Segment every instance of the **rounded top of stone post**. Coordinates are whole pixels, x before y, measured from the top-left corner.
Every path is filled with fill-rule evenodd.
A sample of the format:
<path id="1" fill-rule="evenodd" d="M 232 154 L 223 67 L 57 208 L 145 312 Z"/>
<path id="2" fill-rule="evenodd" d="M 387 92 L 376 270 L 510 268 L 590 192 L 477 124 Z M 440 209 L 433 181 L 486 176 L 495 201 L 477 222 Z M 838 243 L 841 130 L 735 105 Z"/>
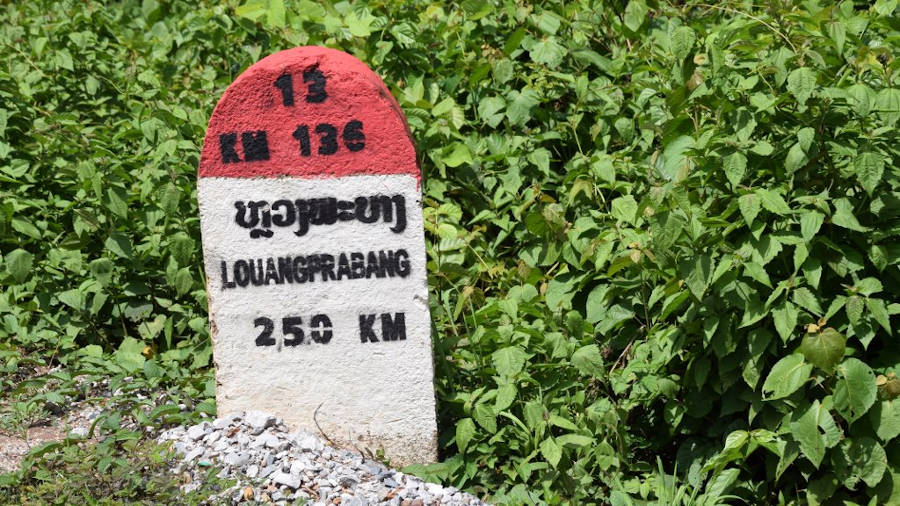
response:
<path id="1" fill-rule="evenodd" d="M 415 150 L 403 112 L 381 79 L 361 61 L 346 53 L 324 47 L 306 46 L 282 51 L 264 58 L 247 69 L 228 87 L 213 111 L 205 137 L 198 173 L 199 177 L 275 177 L 284 176 L 324 178 L 363 174 L 408 174 L 420 178 Z M 259 146 L 262 142 L 268 151 L 246 152 L 248 144 Z"/>

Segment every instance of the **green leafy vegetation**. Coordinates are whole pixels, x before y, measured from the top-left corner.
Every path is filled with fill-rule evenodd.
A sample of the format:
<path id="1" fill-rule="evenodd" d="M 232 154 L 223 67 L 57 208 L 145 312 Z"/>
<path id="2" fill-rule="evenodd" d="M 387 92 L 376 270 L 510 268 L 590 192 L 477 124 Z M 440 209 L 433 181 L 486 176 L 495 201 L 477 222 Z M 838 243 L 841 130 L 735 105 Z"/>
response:
<path id="1" fill-rule="evenodd" d="M 219 469 L 210 467 L 203 481 L 196 489 L 186 493 L 179 489 L 179 477 L 172 475 L 171 468 L 175 458 L 173 453 L 151 443 L 119 434 L 98 445 L 84 446 L 73 440 L 47 444 L 34 450 L 23 466 L 29 466 L 40 459 L 40 464 L 22 480 L 16 482 L 14 487 L 4 488 L 0 482 L 0 498 L 6 504 L 177 504 L 197 504 L 223 491 L 232 484 L 216 477 Z"/>
<path id="2" fill-rule="evenodd" d="M 297 45 L 318 44 L 349 51 L 381 74 L 407 115 L 421 156 L 432 317 L 434 321 L 442 462 L 410 471 L 489 496 L 497 503 L 710 504 L 886 504 L 900 502 L 900 351 L 895 336 L 900 308 L 900 142 L 900 89 L 893 80 L 898 43 L 897 2 L 666 3 L 641 0 L 622 2 L 345 2 L 323 5 L 309 1 L 255 0 L 218 6 L 148 0 L 107 6 L 81 2 L 22 2 L 2 7 L 0 86 L 0 244 L 3 254 L 0 341 L 6 383 L 28 366 L 61 363 L 71 376 L 90 363 L 115 378 L 129 375 L 158 386 L 187 385 L 199 400 L 213 396 L 208 370 L 210 355 L 195 195 L 195 172 L 206 121 L 218 97 L 238 73 L 266 54 Z"/>

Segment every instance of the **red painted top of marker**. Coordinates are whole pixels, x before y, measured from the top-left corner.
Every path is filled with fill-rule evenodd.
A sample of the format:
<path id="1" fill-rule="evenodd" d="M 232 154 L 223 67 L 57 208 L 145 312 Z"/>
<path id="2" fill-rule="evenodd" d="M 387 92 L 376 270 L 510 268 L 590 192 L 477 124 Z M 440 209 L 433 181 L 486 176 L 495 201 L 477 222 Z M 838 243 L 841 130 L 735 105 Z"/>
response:
<path id="1" fill-rule="evenodd" d="M 307 46 L 282 51 L 264 58 L 243 72 L 228 88 L 219 101 L 211 117 L 205 138 L 198 172 L 200 177 L 333 177 L 370 174 L 409 174 L 420 178 L 415 151 L 404 114 L 380 78 L 363 63 L 349 54 L 323 47 Z"/>

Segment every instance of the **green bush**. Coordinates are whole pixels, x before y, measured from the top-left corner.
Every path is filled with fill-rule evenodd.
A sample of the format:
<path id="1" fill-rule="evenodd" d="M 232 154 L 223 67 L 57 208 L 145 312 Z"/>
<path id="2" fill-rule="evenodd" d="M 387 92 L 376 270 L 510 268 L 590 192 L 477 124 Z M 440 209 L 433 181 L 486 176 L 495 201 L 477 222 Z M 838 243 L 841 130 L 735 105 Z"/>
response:
<path id="1" fill-rule="evenodd" d="M 900 89 L 893 84 L 899 28 L 895 0 L 855 6 L 852 2 L 687 3 L 629 2 L 462 3 L 344 2 L 324 6 L 308 1 L 255 0 L 225 8 L 150 1 L 110 7 L 72 2 L 5 6 L 0 19 L 6 65 L 0 70 L 1 242 L 4 256 L 1 336 L 16 346 L 73 361 L 91 344 L 116 352 L 125 371 L 170 362 L 206 366 L 209 355 L 194 187 L 198 153 L 207 117 L 220 93 L 240 71 L 264 55 L 302 43 L 327 45 L 354 53 L 382 75 L 407 114 L 422 160 L 443 461 L 412 471 L 490 495 L 496 502 L 701 503 L 870 504 L 900 502 L 900 354 L 891 320 L 900 312 L 900 172 L 897 168 Z"/>

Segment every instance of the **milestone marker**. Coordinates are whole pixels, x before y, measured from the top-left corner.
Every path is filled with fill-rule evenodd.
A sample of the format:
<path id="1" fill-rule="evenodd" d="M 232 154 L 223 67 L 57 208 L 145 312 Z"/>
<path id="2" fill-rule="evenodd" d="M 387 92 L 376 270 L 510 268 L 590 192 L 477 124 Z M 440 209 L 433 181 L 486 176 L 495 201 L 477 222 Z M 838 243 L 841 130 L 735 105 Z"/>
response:
<path id="1" fill-rule="evenodd" d="M 383 452 L 395 465 L 435 462 L 437 449 L 432 356 L 419 167 L 404 115 L 380 78 L 363 63 L 344 52 L 318 47 L 301 47 L 273 54 L 250 67 L 230 85 L 214 109 L 206 135 L 199 167 L 198 196 L 217 385 L 218 411 L 262 410 L 278 414 L 292 428 L 324 433 L 337 444 Z"/>

